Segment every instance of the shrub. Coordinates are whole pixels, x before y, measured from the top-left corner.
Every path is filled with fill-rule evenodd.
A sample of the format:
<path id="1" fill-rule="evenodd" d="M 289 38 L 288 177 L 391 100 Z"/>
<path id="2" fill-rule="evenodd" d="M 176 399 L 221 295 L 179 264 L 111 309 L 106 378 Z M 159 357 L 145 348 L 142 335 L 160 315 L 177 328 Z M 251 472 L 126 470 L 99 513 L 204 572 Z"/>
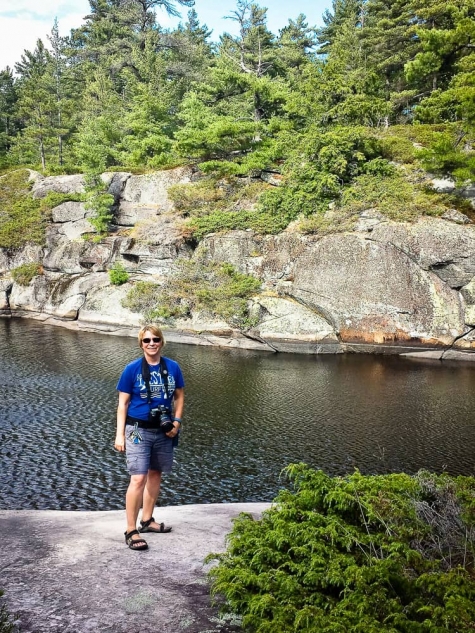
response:
<path id="1" fill-rule="evenodd" d="M 358 471 L 349 476 L 332 478 L 303 464 L 293 464 L 286 471 L 294 490 L 282 490 L 271 508 L 257 521 L 244 514 L 235 521 L 225 553 L 210 556 L 208 560 L 218 559 L 218 564 L 210 571 L 213 595 L 225 595 L 227 611 L 243 616 L 243 629 L 259 633 L 331 633 L 351 631 L 357 633 L 417 633 L 443 631 L 470 633 L 475 619 L 475 479 L 422 472 L 413 477 L 403 474 L 363 477 Z"/>
<path id="2" fill-rule="evenodd" d="M 147 321 L 190 316 L 192 311 L 205 310 L 238 327 L 249 326 L 248 299 L 260 289 L 260 281 L 251 276 L 240 273 L 229 263 L 208 262 L 203 259 L 197 260 L 178 259 L 176 263 L 176 270 L 168 276 L 164 284 L 160 286 L 145 282 L 140 282 L 133 287 L 122 304 L 136 312 L 141 312 Z"/>
<path id="3" fill-rule="evenodd" d="M 109 270 L 109 276 L 110 282 L 114 285 L 121 285 L 125 283 L 129 280 L 130 276 L 121 262 L 115 262 Z"/>
<path id="4" fill-rule="evenodd" d="M 24 286 L 28 286 L 34 277 L 42 273 L 42 268 L 41 264 L 37 263 L 25 263 L 16 268 L 11 271 L 12 276 L 14 281 L 20 285 Z"/>
<path id="5" fill-rule="evenodd" d="M 71 200 L 82 200 L 83 196 L 79 194 L 63 194 L 52 192 L 48 193 L 43 199 L 34 199 L 30 193 L 32 183 L 29 182 L 29 173 L 25 168 L 9 172 L 0 177 L 0 248 L 20 248 L 29 242 L 43 245 L 45 241 L 45 230 L 47 222 L 51 219 L 51 209 L 63 202 Z"/>
<path id="6" fill-rule="evenodd" d="M 435 133 L 429 147 L 420 150 L 417 155 L 424 167 L 429 170 L 443 175 L 452 174 L 461 185 L 467 180 L 473 180 L 475 177 L 475 153 L 473 150 L 469 151 L 464 150 L 461 137 L 454 139 L 453 135 L 446 133 Z"/>
<path id="7" fill-rule="evenodd" d="M 288 221 L 281 222 L 280 216 L 260 209 L 258 204 L 262 194 L 269 190 L 269 185 L 260 180 L 246 178 L 230 177 L 219 179 L 215 177 L 210 177 L 193 184 L 177 185 L 170 188 L 169 195 L 173 200 L 177 209 L 188 217 L 183 227 L 184 233 L 199 240 L 208 233 L 235 230 L 242 230 L 250 228 L 260 233 L 276 233 L 287 227 Z"/>
<path id="8" fill-rule="evenodd" d="M 100 180 L 100 174 L 92 173 L 86 174 L 86 182 L 85 207 L 95 212 L 94 217 L 88 219 L 100 235 L 106 233 L 113 216 L 111 209 L 114 202 L 114 197 L 107 193 L 106 185 Z"/>
<path id="9" fill-rule="evenodd" d="M 329 203 L 339 198 L 342 188 L 363 172 L 366 162 L 379 157 L 378 141 L 367 134 L 363 128 L 350 128 L 340 127 L 327 131 L 317 127 L 312 127 L 298 138 L 294 136 L 287 142 L 294 148 L 290 153 L 283 170 L 284 178 L 282 185 L 261 198 L 261 207 L 274 215 L 278 214 L 289 223 L 301 214 L 308 216 L 326 209 Z"/>
<path id="10" fill-rule="evenodd" d="M 16 618 L 12 617 L 4 604 L 0 604 L 0 633 L 15 633 L 19 630 L 15 623 Z M 0 600 L 4 591 L 0 590 Z"/>
<path id="11" fill-rule="evenodd" d="M 43 244 L 46 218 L 41 214 L 41 201 L 33 199 L 29 194 L 31 187 L 29 180 L 29 172 L 25 170 L 17 170 L 6 174 L 0 178 L 0 247 L 9 248 L 18 248 L 29 242 Z"/>
<path id="12" fill-rule="evenodd" d="M 402 138 L 395 135 L 388 135 L 380 138 L 381 153 L 384 158 L 405 164 L 410 164 L 415 162 L 415 150 L 414 143 L 410 140 L 406 138 Z"/>
<path id="13" fill-rule="evenodd" d="M 160 286 L 152 282 L 139 281 L 128 291 L 127 295 L 122 301 L 122 305 L 134 312 L 141 313 L 145 316 L 145 320 L 149 322 L 151 319 L 148 318 L 157 305 Z"/>
<path id="14" fill-rule="evenodd" d="M 353 183 L 343 191 L 339 208 L 342 213 L 357 213 L 370 208 L 378 210 L 390 219 L 404 221 L 411 221 L 422 215 L 441 215 L 446 209 L 443 198 L 435 193 L 425 192 L 410 181 L 406 175 L 401 173 L 396 173 L 392 175 L 384 176 L 369 174 L 364 174 L 355 179 Z"/>

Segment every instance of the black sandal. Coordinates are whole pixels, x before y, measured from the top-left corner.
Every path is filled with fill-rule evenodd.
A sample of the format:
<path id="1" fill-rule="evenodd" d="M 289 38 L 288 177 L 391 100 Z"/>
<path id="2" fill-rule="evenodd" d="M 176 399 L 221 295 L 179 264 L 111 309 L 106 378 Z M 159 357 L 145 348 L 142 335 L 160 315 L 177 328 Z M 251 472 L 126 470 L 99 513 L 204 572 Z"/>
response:
<path id="1" fill-rule="evenodd" d="M 163 522 L 159 524 L 159 529 L 155 528 L 149 527 L 151 523 L 156 521 L 152 516 L 149 520 L 145 521 L 140 521 L 141 525 L 138 532 L 144 533 L 148 532 L 155 533 L 168 533 L 172 531 L 172 527 L 165 527 L 165 524 Z"/>
<path id="2" fill-rule="evenodd" d="M 139 551 L 148 549 L 148 545 L 146 541 L 142 538 L 138 539 L 133 539 L 132 537 L 139 534 L 138 530 L 133 530 L 129 532 L 125 532 L 125 542 L 130 549 Z"/>

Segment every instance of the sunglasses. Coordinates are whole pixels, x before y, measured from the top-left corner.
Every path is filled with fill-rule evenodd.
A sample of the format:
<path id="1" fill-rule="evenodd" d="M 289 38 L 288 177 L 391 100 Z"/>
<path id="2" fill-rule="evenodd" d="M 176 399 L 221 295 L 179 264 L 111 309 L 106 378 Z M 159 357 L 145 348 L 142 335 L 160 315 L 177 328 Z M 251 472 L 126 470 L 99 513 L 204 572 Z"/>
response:
<path id="1" fill-rule="evenodd" d="M 148 344 L 152 341 L 155 343 L 157 343 L 161 342 L 162 339 L 159 337 L 153 337 L 152 339 L 147 337 L 148 338 L 143 338 L 142 341 L 143 343 Z"/>

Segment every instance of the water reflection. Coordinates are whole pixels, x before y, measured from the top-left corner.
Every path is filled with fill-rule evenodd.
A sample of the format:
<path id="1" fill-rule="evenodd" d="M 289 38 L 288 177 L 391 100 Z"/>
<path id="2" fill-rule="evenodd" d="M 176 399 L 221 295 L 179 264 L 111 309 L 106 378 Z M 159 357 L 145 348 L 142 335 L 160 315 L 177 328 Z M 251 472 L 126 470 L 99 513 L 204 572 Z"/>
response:
<path id="1" fill-rule="evenodd" d="M 175 471 L 165 481 L 162 500 L 164 504 L 272 500 L 281 484 L 278 473 L 290 462 L 305 461 L 332 474 L 344 474 L 356 467 L 367 474 L 404 470 L 411 473 L 423 468 L 460 474 L 474 474 L 475 429 L 473 423 L 475 367 L 467 364 L 423 363 L 394 357 L 372 356 L 330 356 L 312 357 L 272 354 L 169 344 L 167 354 L 179 361 L 185 373 L 187 401 L 185 425 Z M 0 383 L 3 395 L 0 406 L 0 508 L 121 509 L 128 479 L 123 458 L 111 449 L 115 430 L 116 382 L 125 364 L 140 354 L 134 339 L 69 331 L 22 320 L 0 320 Z"/>

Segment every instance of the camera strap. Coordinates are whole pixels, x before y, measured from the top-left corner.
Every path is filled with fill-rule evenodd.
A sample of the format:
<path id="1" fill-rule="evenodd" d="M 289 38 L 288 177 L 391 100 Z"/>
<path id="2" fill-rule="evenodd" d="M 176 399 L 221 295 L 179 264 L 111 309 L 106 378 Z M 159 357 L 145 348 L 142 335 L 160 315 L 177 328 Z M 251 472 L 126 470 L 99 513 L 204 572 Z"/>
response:
<path id="1" fill-rule="evenodd" d="M 168 401 L 169 395 L 169 383 L 168 372 L 166 362 L 164 357 L 161 357 L 160 360 L 159 371 L 161 378 L 162 383 L 164 384 L 165 388 L 164 398 Z M 142 376 L 145 382 L 147 393 L 147 403 L 151 405 L 151 400 L 150 377 L 151 377 L 149 365 L 144 356 L 142 359 Z"/>

